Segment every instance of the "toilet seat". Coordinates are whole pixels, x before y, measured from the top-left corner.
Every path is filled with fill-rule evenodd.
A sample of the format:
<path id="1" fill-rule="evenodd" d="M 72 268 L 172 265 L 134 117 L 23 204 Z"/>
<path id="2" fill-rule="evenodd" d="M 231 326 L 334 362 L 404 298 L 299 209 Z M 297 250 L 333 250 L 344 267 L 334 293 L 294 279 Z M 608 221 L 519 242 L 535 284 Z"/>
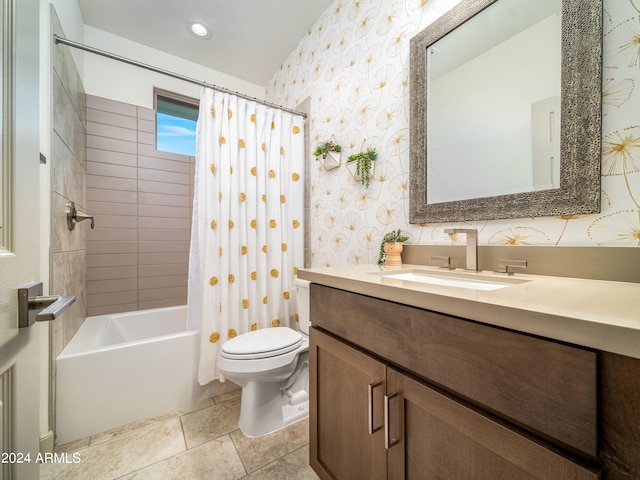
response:
<path id="1" fill-rule="evenodd" d="M 277 328 L 269 328 L 257 330 L 245 333 L 227 341 L 222 346 L 220 355 L 225 358 L 236 360 L 252 360 L 272 357 L 286 354 L 297 349 L 302 345 L 303 341 L 302 334 L 287 327 L 279 327 Z"/>

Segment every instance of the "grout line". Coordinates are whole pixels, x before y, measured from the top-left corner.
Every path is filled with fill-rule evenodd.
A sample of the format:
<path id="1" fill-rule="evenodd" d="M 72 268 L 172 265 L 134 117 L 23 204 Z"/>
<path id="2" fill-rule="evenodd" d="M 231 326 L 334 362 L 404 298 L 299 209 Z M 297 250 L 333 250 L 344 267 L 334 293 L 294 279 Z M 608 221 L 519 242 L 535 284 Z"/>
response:
<path id="1" fill-rule="evenodd" d="M 241 430 L 237 429 L 232 432 L 228 433 L 229 437 L 230 438 L 235 450 L 238 457 L 239 458 L 244 469 L 246 474 L 245 477 L 249 475 L 251 473 L 248 468 L 237 446 L 232 434 L 234 432 L 239 431 Z"/>
<path id="2" fill-rule="evenodd" d="M 179 416 L 180 423 L 183 439 L 185 446 L 185 451 L 187 451 L 191 449 L 192 448 L 189 448 L 186 438 L 186 434 L 183 419 L 183 418 L 185 414 Z"/>
<path id="3" fill-rule="evenodd" d="M 182 453 L 186 452 L 190 450 L 188 446 L 186 438 L 186 434 L 184 430 L 184 425 L 182 421 L 182 416 L 179 417 L 179 418 L 181 430 L 182 432 L 182 436 L 184 447 L 184 452 L 180 452 Z"/>

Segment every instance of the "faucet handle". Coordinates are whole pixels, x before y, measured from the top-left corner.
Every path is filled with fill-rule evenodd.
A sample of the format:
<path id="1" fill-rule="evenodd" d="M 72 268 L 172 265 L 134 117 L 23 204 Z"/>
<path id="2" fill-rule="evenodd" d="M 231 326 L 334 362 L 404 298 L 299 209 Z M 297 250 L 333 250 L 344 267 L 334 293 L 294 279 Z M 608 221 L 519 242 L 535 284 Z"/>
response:
<path id="1" fill-rule="evenodd" d="M 451 264 L 451 257 L 447 256 L 431 256 L 431 260 L 434 261 L 438 261 L 443 263 L 440 267 L 441 268 L 446 268 L 450 270 L 454 269 L 452 265 Z"/>
<path id="2" fill-rule="evenodd" d="M 512 271 L 510 271 L 510 267 L 513 268 L 527 268 L 527 260 L 518 260 L 502 259 L 498 259 L 498 272 L 502 273 L 506 273 L 508 275 L 512 275 L 515 273 Z"/>

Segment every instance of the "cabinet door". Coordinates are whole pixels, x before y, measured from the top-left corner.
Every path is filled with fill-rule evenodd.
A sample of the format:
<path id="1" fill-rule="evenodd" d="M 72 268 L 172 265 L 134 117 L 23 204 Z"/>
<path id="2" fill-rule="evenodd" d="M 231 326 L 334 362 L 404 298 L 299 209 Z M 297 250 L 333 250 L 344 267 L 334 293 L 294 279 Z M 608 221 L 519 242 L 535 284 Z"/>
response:
<path id="1" fill-rule="evenodd" d="M 389 479 L 454 480 L 567 480 L 594 480 L 599 478 L 598 474 L 584 468 L 556 453 L 423 384 L 416 381 L 389 367 L 387 374 L 387 384 L 389 408 L 389 438 L 398 442 L 388 449 Z"/>
<path id="2" fill-rule="evenodd" d="M 310 333 L 310 465 L 322 479 L 352 480 L 357 479 L 385 479 L 387 475 L 383 422 L 383 398 L 386 386 L 386 365 L 313 327 Z"/>

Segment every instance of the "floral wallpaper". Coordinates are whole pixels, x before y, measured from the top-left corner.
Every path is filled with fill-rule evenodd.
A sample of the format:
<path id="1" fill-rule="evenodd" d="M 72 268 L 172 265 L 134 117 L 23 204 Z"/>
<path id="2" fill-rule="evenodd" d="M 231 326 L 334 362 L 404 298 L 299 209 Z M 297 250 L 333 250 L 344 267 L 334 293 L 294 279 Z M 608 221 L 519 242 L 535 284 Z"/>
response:
<path id="1" fill-rule="evenodd" d="M 464 242 L 464 236 L 451 238 L 442 231 L 452 224 L 409 225 L 409 41 L 414 35 L 455 5 L 460 0 L 336 0 L 319 19 L 267 85 L 267 100 L 293 107 L 310 98 L 310 142 L 308 156 L 310 164 L 309 228 L 312 266 L 375 263 L 381 239 L 386 232 L 400 228 L 409 236 L 409 244 L 446 244 Z M 600 214 L 465 222 L 455 225 L 479 229 L 479 243 L 502 245 L 640 246 L 640 56 L 640 3 L 635 0 L 604 0 L 604 20 L 603 39 L 602 208 Z M 379 151 L 374 177 L 368 189 L 356 181 L 345 163 L 347 156 L 373 146 Z M 343 145 L 342 167 L 328 171 L 312 155 L 317 143 L 331 139 Z"/>

